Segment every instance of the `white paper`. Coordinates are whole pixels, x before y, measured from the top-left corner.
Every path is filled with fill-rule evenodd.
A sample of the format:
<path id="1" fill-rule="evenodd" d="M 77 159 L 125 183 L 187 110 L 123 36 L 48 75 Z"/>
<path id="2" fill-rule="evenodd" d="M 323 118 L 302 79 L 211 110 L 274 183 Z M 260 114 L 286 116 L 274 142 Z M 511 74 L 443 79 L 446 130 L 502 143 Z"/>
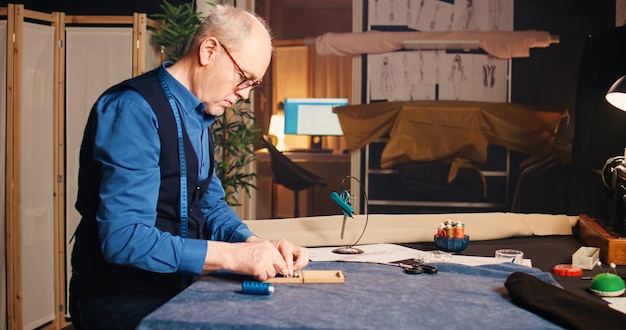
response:
<path id="1" fill-rule="evenodd" d="M 309 256 L 312 261 L 347 261 L 360 262 L 383 263 L 388 263 L 401 260 L 418 258 L 418 256 L 430 252 L 410 248 L 394 244 L 372 244 L 368 245 L 360 245 L 356 247 L 364 251 L 362 254 L 340 254 L 331 252 L 338 247 L 331 247 L 309 248 Z M 476 266 L 496 263 L 495 257 L 481 257 L 458 255 L 452 254 L 448 262 L 461 264 L 471 266 Z M 532 267 L 532 263 L 530 259 L 523 259 L 523 265 Z"/>
<path id="2" fill-rule="evenodd" d="M 392 244 L 372 244 L 368 245 L 360 245 L 355 247 L 364 251 L 362 254 L 338 254 L 331 251 L 338 247 L 308 248 L 310 259 L 313 261 L 349 261 L 362 262 L 383 263 L 387 263 L 400 260 L 416 258 L 421 251 L 403 246 Z"/>
<path id="3" fill-rule="evenodd" d="M 603 299 L 609 302 L 609 306 L 614 309 L 623 313 L 626 314 L 626 297 L 604 297 Z"/>

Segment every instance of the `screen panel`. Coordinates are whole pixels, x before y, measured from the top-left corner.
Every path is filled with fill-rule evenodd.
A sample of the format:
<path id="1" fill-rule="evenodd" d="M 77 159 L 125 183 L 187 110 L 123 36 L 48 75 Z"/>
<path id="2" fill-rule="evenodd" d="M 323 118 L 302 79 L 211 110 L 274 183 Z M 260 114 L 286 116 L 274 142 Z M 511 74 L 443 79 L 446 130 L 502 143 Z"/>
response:
<path id="1" fill-rule="evenodd" d="M 54 148 L 54 69 L 55 29 L 51 26 L 25 22 L 23 30 L 23 59 L 21 63 L 22 80 L 20 85 L 21 93 L 21 126 L 19 131 L 21 162 L 20 175 L 21 185 L 19 210 L 21 226 L 21 270 L 23 313 L 23 329 L 35 329 L 55 319 L 54 280 L 54 191 Z"/>
<path id="2" fill-rule="evenodd" d="M 348 105 L 348 98 L 286 98 L 284 104 L 285 128 L 285 134 L 309 135 L 318 136 L 342 136 L 343 132 L 341 128 L 337 114 L 333 113 L 333 108 L 337 106 L 344 106 Z"/>

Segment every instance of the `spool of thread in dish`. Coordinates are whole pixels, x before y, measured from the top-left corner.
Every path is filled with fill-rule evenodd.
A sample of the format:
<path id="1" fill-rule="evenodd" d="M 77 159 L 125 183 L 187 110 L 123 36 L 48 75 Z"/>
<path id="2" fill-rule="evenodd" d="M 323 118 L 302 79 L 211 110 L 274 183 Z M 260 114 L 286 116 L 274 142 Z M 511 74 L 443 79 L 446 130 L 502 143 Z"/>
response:
<path id="1" fill-rule="evenodd" d="M 259 282 L 249 281 L 244 281 L 242 284 L 242 294 L 265 295 L 270 295 L 274 290 L 274 286 L 270 283 Z"/>

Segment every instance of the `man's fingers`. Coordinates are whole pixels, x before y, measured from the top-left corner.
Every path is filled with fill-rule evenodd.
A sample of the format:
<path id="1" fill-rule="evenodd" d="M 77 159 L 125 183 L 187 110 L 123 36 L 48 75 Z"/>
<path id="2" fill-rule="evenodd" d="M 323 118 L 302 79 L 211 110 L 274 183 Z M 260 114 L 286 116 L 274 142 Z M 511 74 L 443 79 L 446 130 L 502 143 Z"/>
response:
<path id="1" fill-rule="evenodd" d="M 307 249 L 303 247 L 299 247 L 296 252 L 295 255 L 296 257 L 294 265 L 294 269 L 301 269 L 305 267 L 308 264 L 309 260 L 309 256 L 308 251 Z"/>

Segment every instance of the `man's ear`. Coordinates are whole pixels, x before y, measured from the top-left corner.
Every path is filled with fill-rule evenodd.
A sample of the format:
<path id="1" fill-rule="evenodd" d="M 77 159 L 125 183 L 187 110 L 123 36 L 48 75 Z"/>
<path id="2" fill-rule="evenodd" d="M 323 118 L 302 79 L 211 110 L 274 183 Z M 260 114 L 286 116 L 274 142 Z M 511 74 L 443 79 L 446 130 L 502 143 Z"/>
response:
<path id="1" fill-rule="evenodd" d="M 218 42 L 216 38 L 210 36 L 200 43 L 198 50 L 198 53 L 200 64 L 204 66 L 210 63 L 210 61 L 214 60 L 216 54 L 216 50 L 218 46 Z"/>

